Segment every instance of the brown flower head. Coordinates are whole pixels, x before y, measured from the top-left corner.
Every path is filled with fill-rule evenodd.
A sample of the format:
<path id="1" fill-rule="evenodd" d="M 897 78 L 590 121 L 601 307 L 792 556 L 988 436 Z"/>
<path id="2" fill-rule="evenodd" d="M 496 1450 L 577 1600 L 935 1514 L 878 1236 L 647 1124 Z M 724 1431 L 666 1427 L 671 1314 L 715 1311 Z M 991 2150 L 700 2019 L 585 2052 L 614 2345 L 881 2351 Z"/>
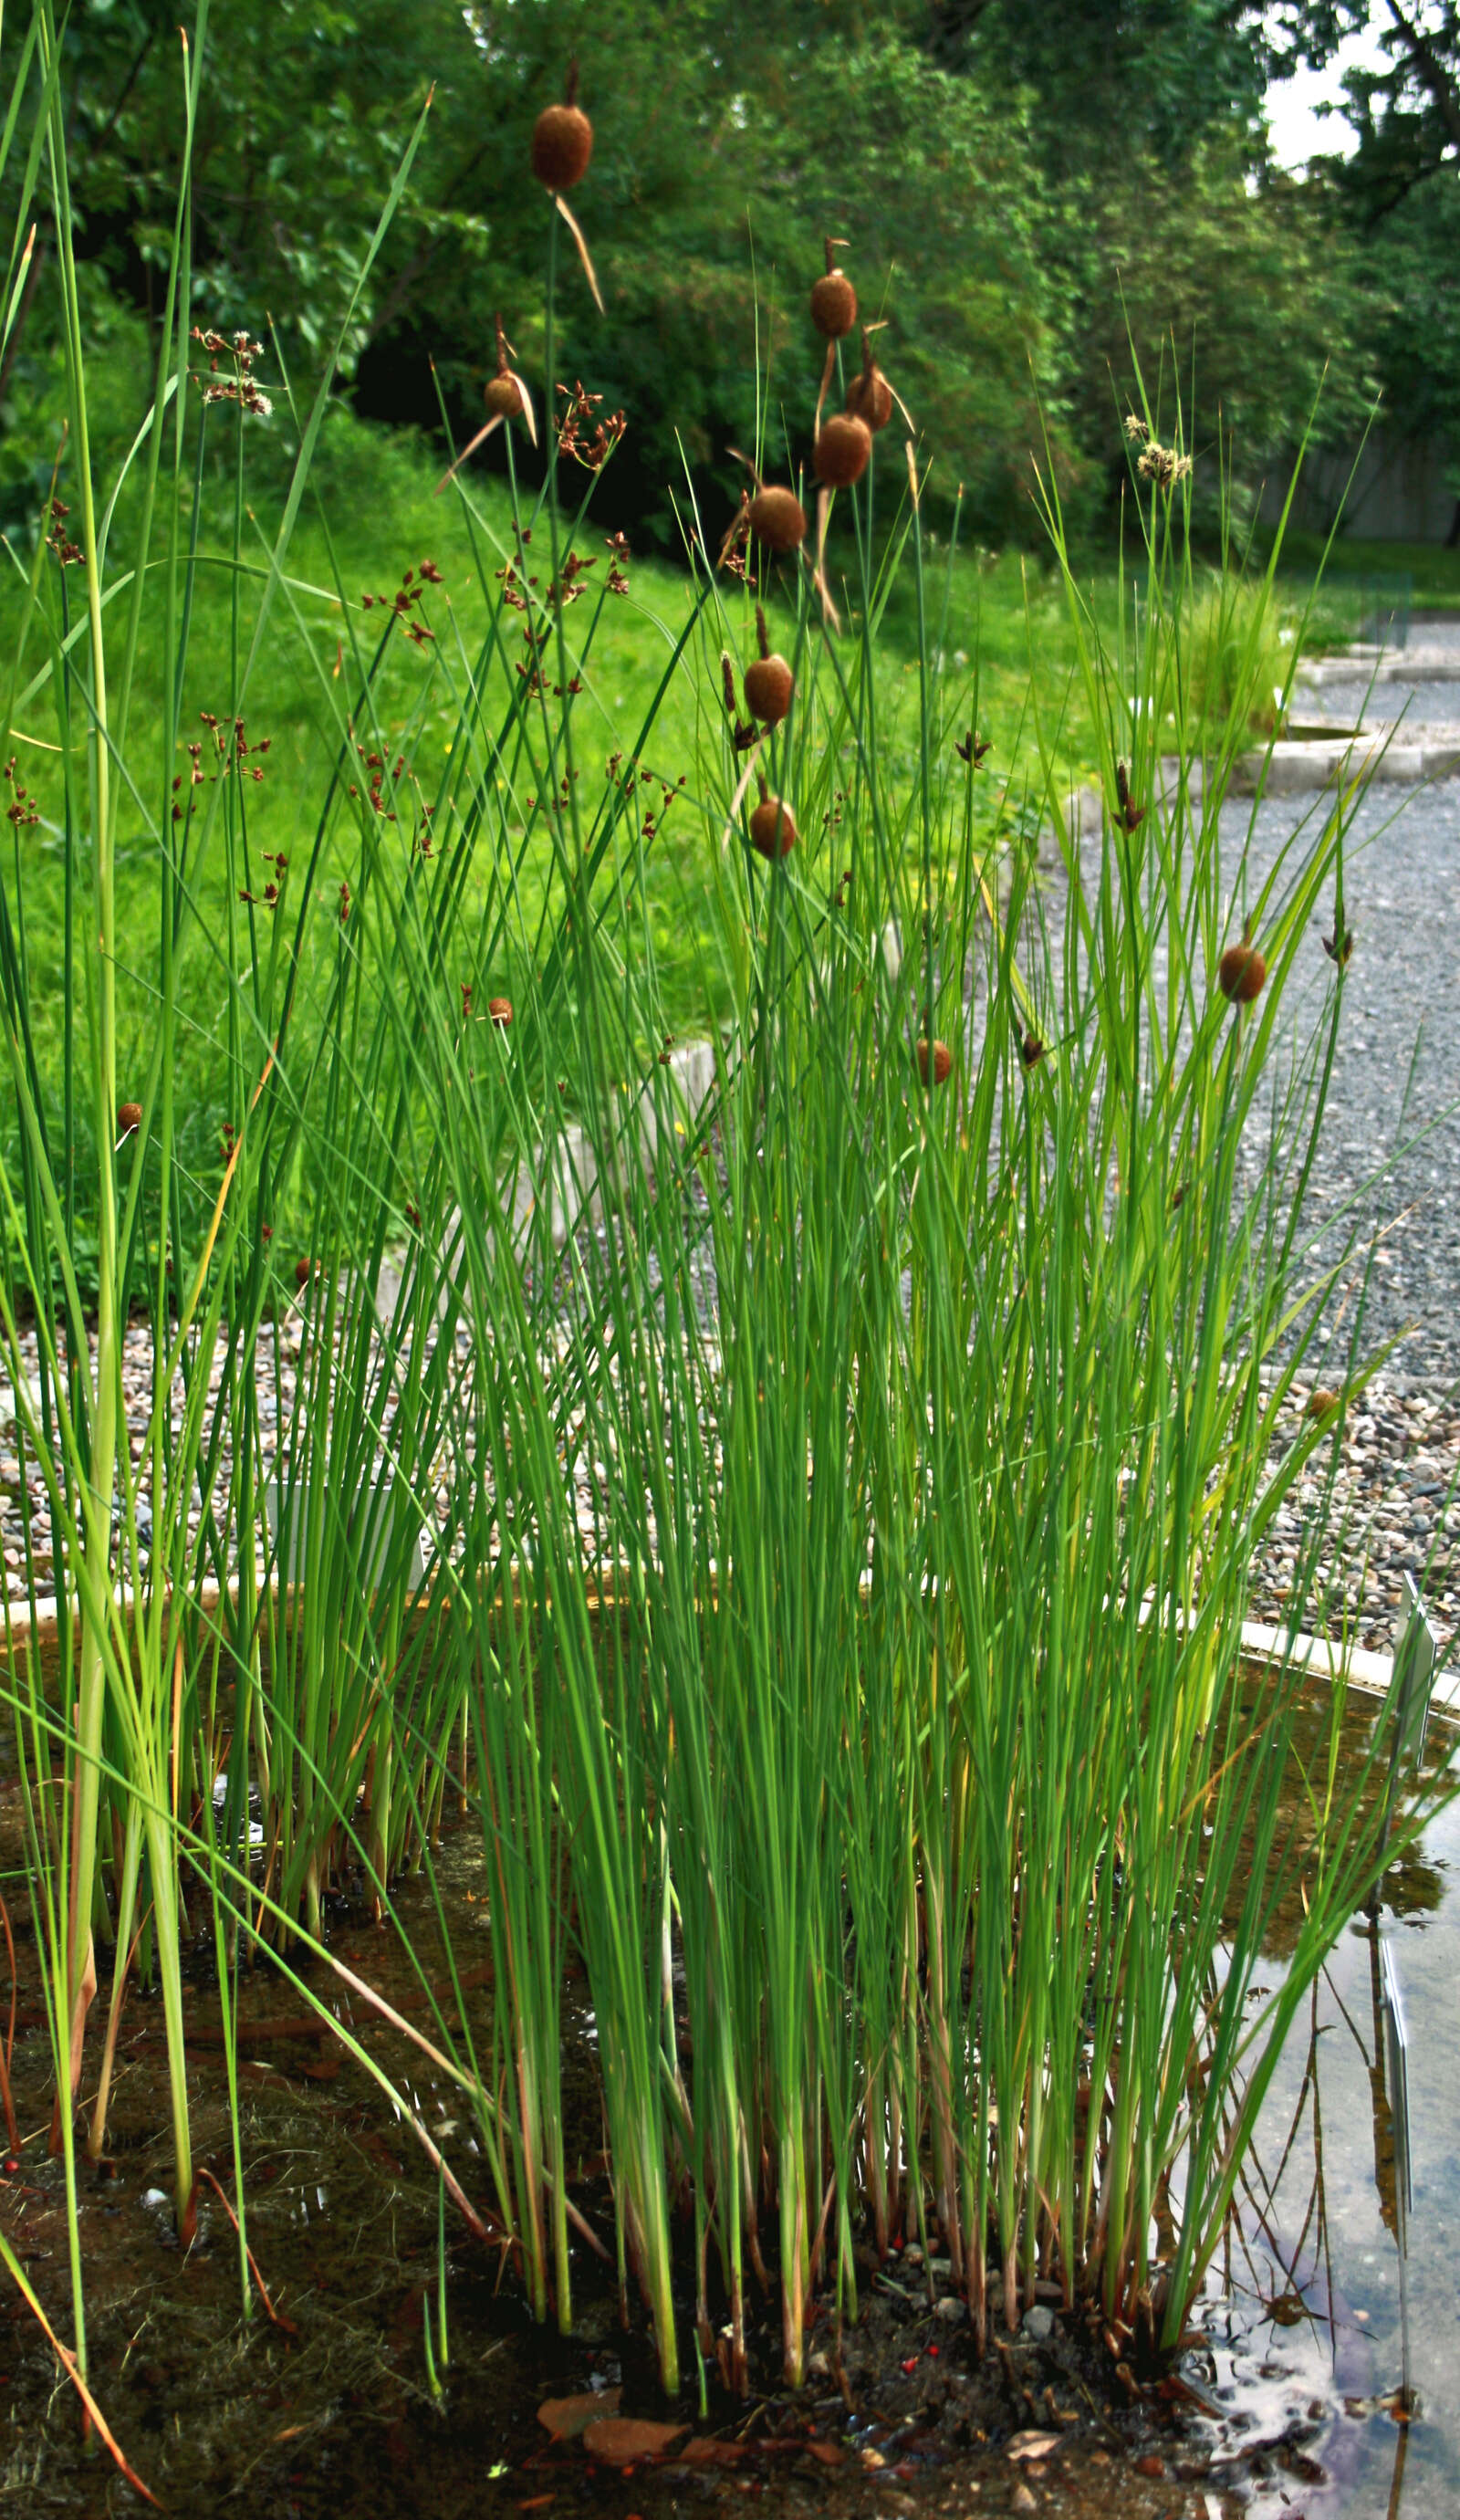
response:
<path id="1" fill-rule="evenodd" d="M 576 101 L 577 66 L 575 61 L 569 68 L 563 103 L 547 107 L 538 116 L 532 136 L 531 160 L 533 175 L 551 191 L 567 192 L 582 179 L 591 161 L 594 142 L 593 125 Z"/>

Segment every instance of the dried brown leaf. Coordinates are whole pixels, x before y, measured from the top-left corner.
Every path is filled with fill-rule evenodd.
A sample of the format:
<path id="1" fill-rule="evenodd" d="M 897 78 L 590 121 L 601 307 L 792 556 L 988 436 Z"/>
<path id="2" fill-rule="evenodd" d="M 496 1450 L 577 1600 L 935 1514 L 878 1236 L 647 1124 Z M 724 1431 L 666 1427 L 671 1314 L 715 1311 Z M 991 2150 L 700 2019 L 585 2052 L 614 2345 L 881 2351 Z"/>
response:
<path id="1" fill-rule="evenodd" d="M 502 414 L 494 414 L 475 434 L 460 453 L 436 486 L 436 495 L 446 488 L 459 470 L 485 441 L 502 423 Z"/>
<path id="2" fill-rule="evenodd" d="M 556 2442 L 579 2438 L 589 2425 L 616 2414 L 621 2394 L 617 2387 L 600 2392 L 587 2392 L 544 2401 L 537 2409 L 537 2421 Z"/>
<path id="3" fill-rule="evenodd" d="M 688 2426 L 623 2417 L 612 2416 L 587 2424 L 582 2436 L 585 2450 L 594 2457 L 612 2465 L 626 2466 L 640 2460 L 662 2456 L 672 2444 L 683 2442 Z"/>
<path id="4" fill-rule="evenodd" d="M 556 205 L 573 236 L 592 293 L 600 315 L 605 312 L 594 265 L 582 230 L 561 193 L 554 195 Z"/>
<path id="5" fill-rule="evenodd" d="M 531 443 L 536 448 L 538 441 L 533 403 L 526 382 L 516 371 L 509 371 L 511 381 L 517 387 L 521 400 L 523 418 Z"/>

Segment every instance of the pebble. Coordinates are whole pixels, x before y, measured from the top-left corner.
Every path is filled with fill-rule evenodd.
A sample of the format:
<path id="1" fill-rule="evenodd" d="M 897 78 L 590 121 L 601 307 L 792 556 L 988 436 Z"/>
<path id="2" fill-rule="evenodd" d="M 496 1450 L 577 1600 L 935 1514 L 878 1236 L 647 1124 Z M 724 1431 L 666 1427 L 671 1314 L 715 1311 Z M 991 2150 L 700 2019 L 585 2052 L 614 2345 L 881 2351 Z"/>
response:
<path id="1" fill-rule="evenodd" d="M 950 2294 L 942 2297 L 936 2304 L 935 2315 L 940 2320 L 950 2325 L 962 2322 L 966 2316 L 965 2304 L 955 2295 Z"/>
<path id="2" fill-rule="evenodd" d="M 1026 2311 L 1022 2323 L 1025 2334 L 1037 2342 L 1045 2342 L 1053 2335 L 1055 2323 L 1053 2312 L 1046 2305 L 1037 2304 Z"/>

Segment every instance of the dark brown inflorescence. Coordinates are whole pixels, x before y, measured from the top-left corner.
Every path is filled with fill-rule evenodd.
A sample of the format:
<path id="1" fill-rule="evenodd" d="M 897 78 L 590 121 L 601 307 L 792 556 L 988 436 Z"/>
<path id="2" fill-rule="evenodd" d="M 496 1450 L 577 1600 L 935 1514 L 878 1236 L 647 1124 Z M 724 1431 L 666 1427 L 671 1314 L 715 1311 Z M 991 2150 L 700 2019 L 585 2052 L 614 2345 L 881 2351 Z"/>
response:
<path id="1" fill-rule="evenodd" d="M 803 507 L 789 488 L 774 484 L 759 489 L 748 505 L 748 521 L 751 532 L 767 549 L 778 554 L 787 554 L 799 547 L 805 539 L 807 522 Z"/>
<path id="2" fill-rule="evenodd" d="M 789 807 L 781 798 L 770 796 L 766 781 L 763 776 L 759 781 L 761 801 L 752 812 L 750 820 L 750 834 L 752 845 L 761 856 L 769 860 L 785 857 L 796 843 L 797 830 Z"/>
<path id="3" fill-rule="evenodd" d="M 497 357 L 496 371 L 486 385 L 484 397 L 486 409 L 492 417 L 507 420 L 518 417 L 524 408 L 520 384 L 509 366 L 509 347 L 500 314 L 496 318 Z"/>
<path id="4" fill-rule="evenodd" d="M 952 1057 L 949 1046 L 940 1039 L 935 1039 L 932 1045 L 931 1060 L 932 1068 L 932 1080 L 935 1086 L 944 1083 L 951 1072 Z M 929 1073 L 929 1044 L 925 1037 L 918 1040 L 916 1050 L 919 1071 L 923 1082 L 927 1084 Z"/>
<path id="5" fill-rule="evenodd" d="M 874 433 L 885 428 L 891 419 L 894 406 L 893 392 L 887 378 L 873 357 L 869 333 L 863 329 L 863 369 L 853 380 L 847 393 L 847 411 Z"/>
<path id="6" fill-rule="evenodd" d="M 116 1115 L 116 1122 L 119 1135 L 123 1138 L 140 1128 L 142 1117 L 142 1107 L 138 1102 L 128 1102 L 119 1104 Z"/>
<path id="7" fill-rule="evenodd" d="M 756 615 L 759 643 L 759 656 L 744 670 L 743 683 L 746 705 L 752 716 L 765 726 L 774 726 L 783 721 L 789 711 L 794 692 L 794 680 L 791 669 L 784 657 L 771 652 L 764 610 L 757 605 Z"/>
<path id="8" fill-rule="evenodd" d="M 827 239 L 825 243 L 826 273 L 814 286 L 810 300 L 813 324 L 824 338 L 834 340 L 849 335 L 857 321 L 858 302 L 854 287 L 845 273 L 833 261 L 833 249 L 843 240 Z"/>
<path id="9" fill-rule="evenodd" d="M 505 997 L 493 997 L 488 1004 L 488 1013 L 490 1021 L 500 1029 L 505 1029 L 511 1024 L 513 1017 L 513 1010 L 511 1001 Z"/>
<path id="10" fill-rule="evenodd" d="M 1219 962 L 1217 975 L 1220 991 L 1233 1004 L 1246 1006 L 1254 1002 L 1263 987 L 1267 975 L 1264 958 L 1244 935 L 1243 941 L 1225 950 Z"/>
<path id="11" fill-rule="evenodd" d="M 1129 763 L 1124 759 L 1117 759 L 1115 766 L 1115 777 L 1118 802 L 1116 820 L 1121 828 L 1131 833 L 1138 829 L 1145 816 L 1145 808 L 1135 803 L 1129 787 Z"/>
<path id="12" fill-rule="evenodd" d="M 832 415 L 824 425 L 816 442 L 813 461 L 818 477 L 825 486 L 832 488 L 849 487 L 860 479 L 865 471 L 871 452 L 871 435 L 865 423 L 853 414 Z"/>
<path id="13" fill-rule="evenodd" d="M 591 121 L 576 102 L 577 71 L 575 63 L 569 70 L 564 103 L 544 108 L 534 126 L 531 149 L 532 172 L 548 189 L 561 193 L 572 189 L 585 175 L 592 157 L 594 137 Z"/>

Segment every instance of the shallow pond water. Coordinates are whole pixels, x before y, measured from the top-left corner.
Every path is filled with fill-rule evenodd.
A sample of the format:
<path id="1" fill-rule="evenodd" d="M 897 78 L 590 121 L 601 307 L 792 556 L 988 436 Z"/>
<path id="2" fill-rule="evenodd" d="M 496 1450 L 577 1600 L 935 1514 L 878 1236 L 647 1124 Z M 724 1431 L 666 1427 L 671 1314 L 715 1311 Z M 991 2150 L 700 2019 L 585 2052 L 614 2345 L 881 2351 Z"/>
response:
<path id="1" fill-rule="evenodd" d="M 1256 2486 L 1256 2508 L 1342 2520 L 1430 2520 L 1460 2511 L 1460 1822 L 1453 1804 L 1388 1878 L 1378 1920 L 1352 1919 L 1286 2050 L 1266 2103 L 1227 2269 L 1224 2301 L 1206 2310 L 1224 2430 L 1282 2419 L 1280 2409 L 1323 2408 L 1303 2453 L 1315 2463 L 1300 2497 L 1282 2469 Z M 1382 1999 L 1385 1948 L 1405 2016 L 1411 2196 L 1403 2266 Z M 1405 2420 L 1406 2337 L 1411 2408 Z"/>
<path id="2" fill-rule="evenodd" d="M 862 2320 L 837 2343 L 826 2318 L 811 2341 L 827 2358 L 804 2393 L 662 2405 L 642 2327 L 623 2332 L 612 2276 L 579 2249 L 576 2331 L 564 2340 L 531 2327 L 502 2255 L 448 2228 L 450 2362 L 439 2404 L 430 2396 L 422 2327 L 437 2276 L 437 2191 L 432 2168 L 370 2081 L 277 1980 L 263 1972 L 244 1990 L 242 2087 L 248 2235 L 281 2321 L 240 2319 L 237 2246 L 225 2208 L 204 2188 L 197 2245 L 185 2256 L 171 2237 L 160 2004 L 134 1993 L 124 2018 L 108 2161 L 83 2171 L 81 2217 L 93 2384 L 140 2474 L 182 2520 L 234 2508 L 335 2520 L 544 2512 L 662 2520 L 760 2501 L 810 2520 L 929 2512 L 1130 2514 L 1130 2519 L 1423 2520 L 1460 2510 L 1460 2295 L 1451 2244 L 1460 2205 L 1460 1805 L 1389 1873 L 1378 1930 L 1354 1920 L 1289 2045 L 1266 2103 L 1228 2249 L 1199 2312 L 1203 2340 L 1172 2371 L 1118 2386 L 1095 2321 L 1051 2319 L 975 2364 L 965 2326 L 935 2315 L 929 2275 L 909 2249 L 884 2271 L 865 2258 Z M 0 2502 L 38 2512 L 125 2513 L 143 2506 L 79 2431 L 74 2401 L 28 2312 L 0 2300 Z M 63 2334 L 69 2334 L 64 2182 L 48 2152 L 48 2048 L 22 1938 L 15 2083 L 25 2142 L 0 2183 L 0 2217 Z M 1379 1945 L 1388 1944 L 1408 2015 L 1413 2200 L 1405 2285 L 1412 2404 L 1406 2420 L 1392 2135 L 1375 2011 Z M 190 2004 L 190 2065 L 197 2155 L 232 2194 L 232 2156 L 208 1951 L 199 1941 Z M 683 2420 L 686 2437 L 623 2470 L 543 2426 L 544 2401 L 585 2394 L 628 2417 Z M 360 2018 L 358 2025 L 484 2204 L 488 2182 L 456 2094 L 434 2089 L 404 2042 Z M 478 2025 L 489 2002 L 480 1842 L 462 1829 L 442 1862 L 460 1967 Z M 334 1951 L 409 2011 L 422 2001 L 390 1937 L 343 1902 L 331 1921 Z M 581 2204 L 594 2227 L 611 2237 L 586 2012 L 574 2049 Z M 768 2304 L 757 2362 L 774 2370 L 776 2319 Z M 1278 1919 L 1270 1962 L 1278 1972 L 1292 1919 Z M 1353 1708 L 1354 1736 L 1374 1720 L 1372 1705 Z"/>

